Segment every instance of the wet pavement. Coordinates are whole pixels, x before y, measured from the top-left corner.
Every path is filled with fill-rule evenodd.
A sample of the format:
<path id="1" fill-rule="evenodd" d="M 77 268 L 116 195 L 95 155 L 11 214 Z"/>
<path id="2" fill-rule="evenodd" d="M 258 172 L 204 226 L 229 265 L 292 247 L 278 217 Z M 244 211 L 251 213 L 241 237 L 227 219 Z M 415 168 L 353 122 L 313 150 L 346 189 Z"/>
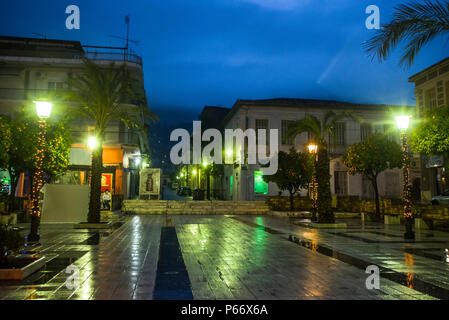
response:
<path id="1" fill-rule="evenodd" d="M 286 219 L 270 216 L 235 216 L 181 215 L 128 216 L 126 222 L 114 232 L 79 230 L 73 229 L 73 224 L 42 224 L 40 245 L 26 249 L 31 252 L 39 252 L 48 258 L 47 266 L 21 282 L 0 282 L 0 299 L 310 299 L 449 299 L 449 233 L 428 230 L 416 233 L 416 242 L 405 242 L 402 237 L 404 227 L 373 224 L 362 225 L 355 219 L 348 222 L 348 229 L 322 230 L 309 228 L 306 219 L 296 226 Z M 364 269 L 371 264 L 380 267 L 380 289 L 367 290 L 365 283 L 368 275 Z M 66 267 L 72 264 L 79 268 L 79 287 L 68 289 L 66 282 L 71 273 L 66 274 Z"/>

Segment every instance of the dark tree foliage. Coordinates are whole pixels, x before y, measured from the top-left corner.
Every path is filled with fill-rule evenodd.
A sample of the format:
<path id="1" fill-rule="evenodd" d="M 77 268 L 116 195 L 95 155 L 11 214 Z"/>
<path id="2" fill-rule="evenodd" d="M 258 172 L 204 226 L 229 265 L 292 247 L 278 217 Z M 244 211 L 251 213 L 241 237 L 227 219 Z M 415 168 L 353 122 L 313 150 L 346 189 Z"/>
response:
<path id="1" fill-rule="evenodd" d="M 280 151 L 278 155 L 278 171 L 273 175 L 262 176 L 265 182 L 275 182 L 279 189 L 283 191 L 287 190 L 289 192 L 290 204 L 290 210 L 294 210 L 293 200 L 294 195 L 300 191 L 300 189 L 306 188 L 311 180 L 313 171 L 313 162 L 312 158 L 309 154 L 298 152 L 293 148 L 291 148 L 288 153 Z"/>
<path id="2" fill-rule="evenodd" d="M 385 134 L 375 133 L 362 142 L 354 144 L 348 147 L 342 159 L 344 163 L 348 168 L 351 175 L 360 174 L 364 175 L 372 184 L 375 193 L 376 213 L 375 219 L 380 220 L 380 213 L 379 194 L 377 180 L 380 173 L 388 169 L 396 168 L 400 168 L 402 164 L 402 152 L 401 147 L 397 142 L 393 141 Z"/>

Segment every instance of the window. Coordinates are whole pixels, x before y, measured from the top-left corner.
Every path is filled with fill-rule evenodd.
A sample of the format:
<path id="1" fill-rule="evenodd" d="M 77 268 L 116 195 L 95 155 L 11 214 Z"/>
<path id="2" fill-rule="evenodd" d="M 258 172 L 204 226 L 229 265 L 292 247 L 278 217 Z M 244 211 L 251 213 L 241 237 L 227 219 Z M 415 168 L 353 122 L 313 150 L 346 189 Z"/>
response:
<path id="1" fill-rule="evenodd" d="M 369 137 L 372 133 L 372 125 L 370 124 L 361 124 L 360 127 L 360 139 L 362 142 Z"/>
<path id="2" fill-rule="evenodd" d="M 376 124 L 375 126 L 374 124 L 374 132 L 377 133 L 383 133 L 384 127 L 384 126 L 380 124 Z"/>
<path id="3" fill-rule="evenodd" d="M 257 143 L 259 143 L 258 138 L 258 130 L 265 129 L 266 135 L 266 142 L 267 146 L 269 143 L 269 139 L 268 124 L 268 120 L 266 119 L 256 119 L 255 122 L 256 129 Z"/>
<path id="4" fill-rule="evenodd" d="M 50 82 L 49 80 L 48 85 L 48 90 L 62 89 L 63 87 L 63 82 Z"/>
<path id="5" fill-rule="evenodd" d="M 345 171 L 336 171 L 334 172 L 334 176 L 335 194 L 338 195 L 342 195 L 340 196 L 347 195 L 347 182 L 348 184 L 347 177 L 347 172 Z"/>
<path id="6" fill-rule="evenodd" d="M 437 104 L 436 93 L 435 87 L 434 89 L 431 89 L 426 92 L 426 107 L 431 109 L 436 108 Z"/>
<path id="7" fill-rule="evenodd" d="M 307 132 L 307 139 L 309 140 L 307 140 L 309 144 L 311 143 L 315 143 L 317 142 L 314 134 L 310 132 Z"/>
<path id="8" fill-rule="evenodd" d="M 336 145 L 345 145 L 345 134 L 346 124 L 343 122 L 337 122 L 335 125 L 335 141 Z"/>
<path id="9" fill-rule="evenodd" d="M 230 196 L 232 199 L 233 193 L 233 176 L 230 176 Z"/>
<path id="10" fill-rule="evenodd" d="M 292 136 L 287 139 L 285 139 L 286 136 L 288 131 L 293 125 L 295 121 L 291 120 L 282 120 L 281 123 L 281 139 L 282 139 L 281 143 L 285 145 L 293 145 L 295 137 L 293 136 Z"/>
<path id="11" fill-rule="evenodd" d="M 257 194 L 268 194 L 268 183 L 263 180 L 263 175 L 261 171 L 255 171 L 254 174 L 254 192 Z"/>

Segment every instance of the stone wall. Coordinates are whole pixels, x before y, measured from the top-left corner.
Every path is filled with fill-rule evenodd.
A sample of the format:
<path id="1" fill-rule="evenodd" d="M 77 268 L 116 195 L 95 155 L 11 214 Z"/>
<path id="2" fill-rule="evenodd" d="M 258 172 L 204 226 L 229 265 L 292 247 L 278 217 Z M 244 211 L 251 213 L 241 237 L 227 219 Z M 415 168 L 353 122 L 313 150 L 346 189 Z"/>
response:
<path id="1" fill-rule="evenodd" d="M 262 214 L 268 214 L 269 209 L 265 202 L 259 201 L 189 201 L 167 200 L 123 200 L 122 212 L 129 214 L 218 214 L 253 214 L 257 215 Z"/>
<path id="2" fill-rule="evenodd" d="M 272 211 L 291 211 L 290 206 L 290 201 L 289 197 L 281 196 L 270 196 L 265 198 L 265 202 Z M 294 211 L 298 211 L 311 210 L 312 208 L 312 202 L 310 198 L 304 197 L 294 197 Z"/>
<path id="3" fill-rule="evenodd" d="M 337 197 L 337 205 L 336 209 L 339 211 L 355 212 L 364 213 L 375 213 L 376 209 L 375 200 L 361 200 L 356 196 L 346 196 L 344 197 Z M 387 214 L 392 215 L 399 214 L 403 210 L 400 200 L 392 199 L 380 199 L 379 202 L 381 216 Z"/>
<path id="4" fill-rule="evenodd" d="M 334 205 L 334 209 L 337 211 L 352 213 L 375 213 L 375 200 L 361 200 L 356 196 L 345 196 L 343 197 L 337 197 L 336 205 Z M 271 197 L 266 197 L 265 200 L 270 210 L 282 212 L 291 211 L 289 197 L 285 196 L 275 196 Z M 380 199 L 380 207 L 381 215 L 388 214 L 400 214 L 403 208 L 402 207 L 399 200 L 391 199 Z M 294 211 L 310 211 L 312 208 L 312 200 L 306 197 L 294 197 Z"/>

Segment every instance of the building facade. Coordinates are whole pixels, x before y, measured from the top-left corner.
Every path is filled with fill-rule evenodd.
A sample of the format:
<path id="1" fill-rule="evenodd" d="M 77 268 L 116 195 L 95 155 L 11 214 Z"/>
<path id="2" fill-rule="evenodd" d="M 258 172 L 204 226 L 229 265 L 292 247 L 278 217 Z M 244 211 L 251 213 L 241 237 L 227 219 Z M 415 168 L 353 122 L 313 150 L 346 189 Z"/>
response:
<path id="1" fill-rule="evenodd" d="M 140 96 L 145 96 L 143 81 L 142 61 L 140 57 L 112 48 L 82 46 L 80 42 L 73 41 L 10 37 L 0 37 L 0 113 L 11 115 L 25 105 L 46 97 L 55 89 L 63 90 L 69 89 L 67 80 L 83 72 L 83 59 L 86 58 L 101 66 L 118 68 L 125 63 L 133 78 L 133 90 Z M 123 199 L 132 198 L 138 195 L 139 164 L 144 160 L 149 152 L 148 140 L 144 132 L 135 129 L 131 130 L 121 123 L 111 122 L 106 131 L 106 135 L 103 144 L 103 159 L 105 187 L 109 189 L 117 199 Z M 77 118 L 71 123 L 71 130 L 73 141 L 70 156 L 70 167 L 66 175 L 57 178 L 53 183 L 70 184 L 88 184 L 91 161 L 91 153 L 87 145 L 87 140 L 94 127 L 87 119 Z M 135 117 L 145 126 L 147 120 L 137 113 Z M 68 102 L 69 111 L 80 106 Z M 130 101 L 131 106 L 135 103 Z"/>
<path id="2" fill-rule="evenodd" d="M 416 99 L 416 112 L 418 119 L 424 117 L 425 111 L 449 105 L 449 57 L 408 78 L 409 82 L 414 83 L 415 87 L 414 91 Z M 421 168 L 422 175 L 421 182 L 421 194 L 423 201 L 428 202 L 434 196 L 449 192 L 449 176 L 445 169 L 442 156 L 435 155 L 427 157 L 422 155 Z"/>
<path id="3" fill-rule="evenodd" d="M 284 137 L 289 127 L 294 121 L 304 118 L 307 114 L 315 116 L 322 121 L 326 113 L 331 110 L 338 114 L 340 112 L 350 112 L 363 119 L 362 123 L 348 118 L 336 123 L 335 143 L 328 138 L 328 148 L 330 155 L 331 192 L 335 196 L 356 196 L 362 199 L 374 199 L 374 192 L 369 181 L 361 175 L 349 175 L 347 167 L 343 163 L 341 158 L 348 146 L 361 141 L 375 132 L 390 132 L 395 123 L 389 112 L 389 106 L 380 105 L 355 104 L 333 101 L 301 99 L 271 99 L 269 100 L 238 100 L 229 112 L 223 122 L 224 129 L 235 129 L 239 128 L 244 131 L 249 128 L 256 129 L 278 129 L 278 150 L 287 152 L 292 146 L 298 151 L 307 152 L 306 147 L 311 139 L 307 133 L 303 133 L 285 142 Z M 225 165 L 223 188 L 225 192 L 225 198 L 229 200 L 264 200 L 264 196 L 275 196 L 281 194 L 275 183 L 266 184 L 263 180 L 259 165 L 245 164 Z M 382 198 L 400 198 L 402 194 L 402 176 L 400 168 L 384 171 L 378 178 L 379 192 Z M 420 166 L 413 160 L 412 179 L 419 174 L 419 170 L 414 170 Z M 300 195 L 306 195 L 308 190 L 303 190 Z M 399 132 L 396 137 L 399 143 Z M 281 195 L 289 195 L 285 192 Z"/>

